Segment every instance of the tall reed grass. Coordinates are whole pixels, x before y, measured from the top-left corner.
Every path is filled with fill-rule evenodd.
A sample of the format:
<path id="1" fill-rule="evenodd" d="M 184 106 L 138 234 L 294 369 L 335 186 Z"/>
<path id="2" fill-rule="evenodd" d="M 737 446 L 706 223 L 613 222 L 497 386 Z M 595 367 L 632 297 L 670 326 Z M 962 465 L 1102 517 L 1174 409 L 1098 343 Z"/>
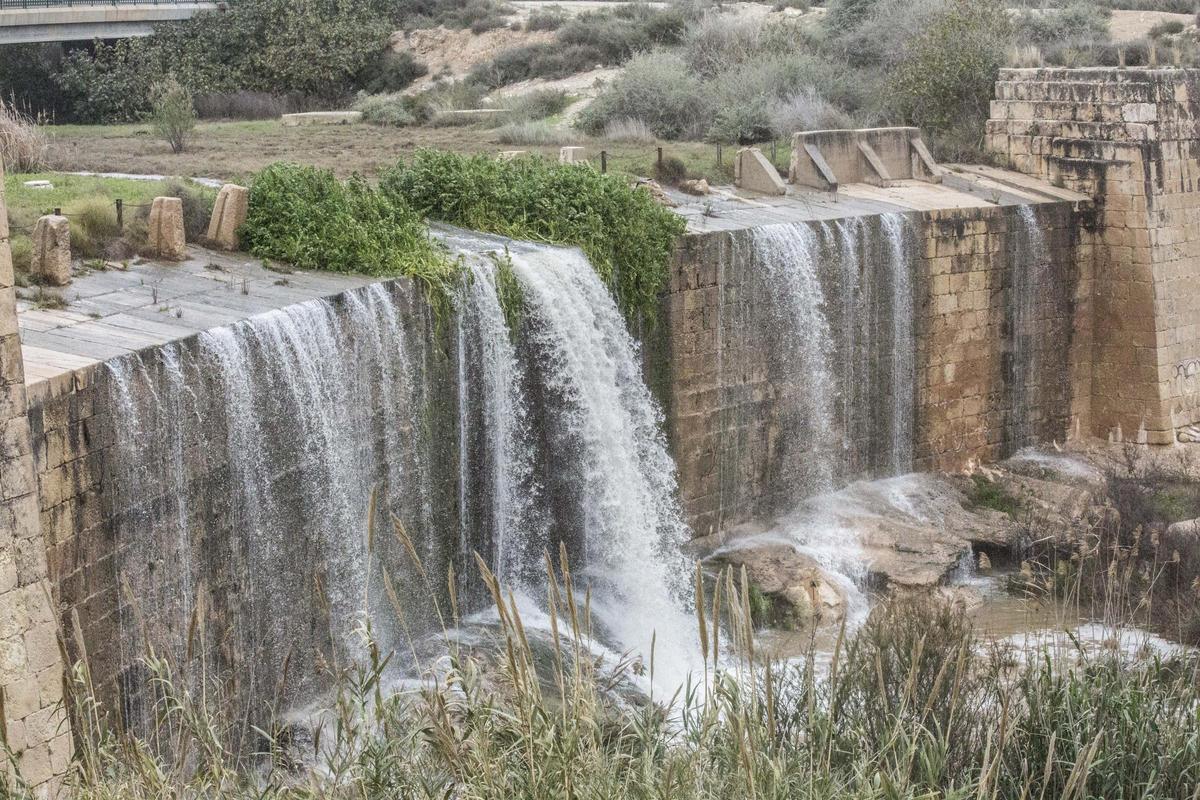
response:
<path id="1" fill-rule="evenodd" d="M 32 173 L 44 170 L 47 165 L 48 140 L 36 120 L 13 105 L 0 98 L 0 158 L 6 171 L 17 173 Z"/>
<path id="2" fill-rule="evenodd" d="M 452 574 L 447 595 L 420 566 L 417 551 L 398 522 L 392 527 L 414 560 L 428 595 L 444 597 L 441 656 L 424 666 L 419 689 L 396 690 L 390 681 L 392 654 L 381 652 L 368 625 L 363 625 L 363 661 L 340 672 L 325 711 L 301 725 L 279 717 L 255 732 L 258 745 L 250 755 L 236 747 L 244 710 L 226 707 L 218 680 L 190 680 L 148 646 L 143 660 L 155 699 L 152 727 L 140 737 L 119 730 L 99 700 L 84 660 L 74 666 L 69 699 L 79 747 L 66 795 L 91 800 L 170 798 L 543 799 L 759 798 L 958 799 L 1200 798 L 1200 664 L 1195 657 L 1133 659 L 1116 653 L 1053 658 L 982 645 L 959 608 L 927 598 L 896 599 L 880 604 L 858 632 L 841 631 L 832 650 L 782 664 L 763 656 L 750 618 L 751 592 L 745 573 L 724 572 L 714 580 L 698 571 L 695 614 L 703 668 L 693 680 L 666 693 L 656 686 L 656 658 L 598 658 L 588 592 L 564 555 L 545 558 L 547 625 L 534 631 L 512 595 L 478 558 L 479 572 L 496 609 L 495 648 L 486 651 L 458 643 L 459 610 Z M 23 796 L 18 778 L 0 796 Z M 405 614 L 394 591 L 387 592 L 398 616 Z"/>

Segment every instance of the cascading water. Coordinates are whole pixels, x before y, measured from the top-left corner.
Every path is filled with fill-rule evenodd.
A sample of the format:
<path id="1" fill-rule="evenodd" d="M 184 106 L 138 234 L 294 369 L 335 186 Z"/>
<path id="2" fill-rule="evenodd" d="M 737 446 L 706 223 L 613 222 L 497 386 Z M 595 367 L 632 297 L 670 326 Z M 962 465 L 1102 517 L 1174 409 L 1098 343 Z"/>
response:
<path id="1" fill-rule="evenodd" d="M 692 664 L 694 626 L 685 612 L 691 573 L 681 549 L 688 536 L 676 500 L 675 468 L 666 448 L 661 414 L 643 379 L 638 350 L 613 299 L 581 252 L 559 248 L 516 246 L 511 253 L 512 266 L 522 290 L 527 322 L 523 330 L 541 386 L 539 394 L 554 401 L 542 405 L 541 429 L 552 447 L 569 454 L 569 458 L 542 459 L 542 465 L 554 464 L 570 487 L 569 495 L 550 500 L 566 503 L 548 510 L 560 530 L 574 531 L 578 553 L 593 585 L 592 608 L 615 641 L 648 657 L 652 639 L 657 637 L 661 674 L 681 681 Z"/>
<path id="2" fill-rule="evenodd" d="M 740 304 L 746 325 L 767 344 L 773 385 L 791 387 L 776 398 L 773 413 L 778 420 L 779 478 L 785 488 L 782 503 L 773 510 L 784 515 L 769 537 L 784 535 L 802 552 L 817 560 L 851 596 L 851 607 L 866 607 L 859 590 L 867 568 L 854 528 L 837 522 L 834 514 L 813 514 L 820 498 L 857 477 L 883 477 L 905 473 L 912 467 L 915 384 L 914 280 L 916 237 L 911 223 L 902 215 L 884 215 L 876 224 L 862 219 L 759 227 L 750 231 L 750 262 L 741 271 L 753 277 Z"/>
<path id="3" fill-rule="evenodd" d="M 363 654 L 359 628 L 368 624 L 381 650 L 400 654 L 450 616 L 433 583 L 454 566 L 464 615 L 485 607 L 472 554 L 478 551 L 505 584 L 533 599 L 545 597 L 543 554 L 565 544 L 576 572 L 586 574 L 599 635 L 614 649 L 630 648 L 646 658 L 656 636 L 659 675 L 682 681 L 696 647 L 686 612 L 691 572 L 680 548 L 688 537 L 675 497 L 674 465 L 666 450 L 661 414 L 642 378 L 638 348 L 606 288 L 579 250 L 513 244 L 508 267 L 522 294 L 518 329 L 512 329 L 500 299 L 497 240 L 460 236 L 465 275 L 453 318 L 439 334 L 424 304 L 401 285 L 377 285 L 275 311 L 110 366 L 110 401 L 117 426 L 111 490 L 128 513 L 117 521 L 119 579 L 135 599 L 122 610 L 123 664 L 134 665 L 147 639 L 181 663 L 195 650 L 219 674 L 236 676 L 238 696 L 252 706 L 298 707 L 313 702 L 328 683 L 328 668 L 349 665 Z M 140 671 L 131 667 L 124 682 L 128 719 L 147 724 Z M 394 513 L 423 563 L 415 565 L 385 512 Z M 369 542 L 367 519 L 373 489 L 378 516 Z"/>
<path id="4" fill-rule="evenodd" d="M 1047 274 L 1050 264 L 1049 250 L 1034 207 L 1030 205 L 1018 206 L 1018 225 L 1012 236 L 1012 283 L 1009 299 L 1009 310 L 1012 342 L 1010 374 L 1011 382 L 1009 402 L 1010 416 L 1010 439 L 1012 451 L 1036 443 L 1038 436 L 1036 415 L 1043 405 L 1039 380 L 1042 376 L 1041 352 L 1037 341 L 1040 334 L 1039 306 L 1044 303 L 1053 301 L 1041 296 L 1048 287 Z"/>

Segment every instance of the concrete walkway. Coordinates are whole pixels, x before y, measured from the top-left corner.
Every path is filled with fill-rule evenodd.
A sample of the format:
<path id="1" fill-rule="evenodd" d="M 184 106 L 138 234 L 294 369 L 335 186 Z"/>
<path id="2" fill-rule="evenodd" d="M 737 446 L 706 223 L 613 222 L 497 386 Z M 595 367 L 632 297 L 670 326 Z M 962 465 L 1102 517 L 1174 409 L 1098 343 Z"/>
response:
<path id="1" fill-rule="evenodd" d="M 53 392 L 56 381 L 69 380 L 75 371 L 128 353 L 163 344 L 299 302 L 335 294 L 379 280 L 364 276 L 308 272 L 280 273 L 263 268 L 261 261 L 241 254 L 220 253 L 192 247 L 189 260 L 179 264 L 164 264 L 150 261 L 130 265 L 127 270 L 113 269 L 75 276 L 71 284 L 56 291 L 69 303 L 62 309 L 38 308 L 32 299 L 18 300 L 18 320 L 27 385 L 33 401 L 41 392 Z"/>

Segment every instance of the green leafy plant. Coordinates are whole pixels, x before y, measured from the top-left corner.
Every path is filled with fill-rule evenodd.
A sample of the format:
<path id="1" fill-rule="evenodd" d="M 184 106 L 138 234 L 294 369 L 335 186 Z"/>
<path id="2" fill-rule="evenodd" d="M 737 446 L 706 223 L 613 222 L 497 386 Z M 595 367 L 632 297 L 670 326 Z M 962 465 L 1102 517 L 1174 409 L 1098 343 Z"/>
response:
<path id="1" fill-rule="evenodd" d="M 449 310 L 450 299 L 459 281 L 460 265 L 430 238 L 422 216 L 402 196 L 378 190 L 359 177 L 340 182 L 331 171 L 279 162 L 261 171 L 251 183 L 247 221 L 238 233 L 247 251 L 258 257 L 286 262 L 296 268 L 363 273 L 379 276 L 408 276 L 423 284 L 432 305 L 440 316 Z"/>
<path id="2" fill-rule="evenodd" d="M 171 75 L 151 87 L 151 110 L 147 117 L 155 133 L 169 145 L 173 153 L 177 154 L 183 152 L 195 129 L 197 118 L 191 93 Z"/>
<path id="3" fill-rule="evenodd" d="M 522 239 L 580 246 L 611 291 L 628 319 L 653 319 L 668 276 L 668 264 L 674 243 L 686 226 L 682 218 L 657 203 L 649 193 L 633 188 L 622 177 L 601 174 L 587 165 L 559 165 L 532 156 L 505 162 L 483 154 L 473 156 L 422 149 L 410 161 L 399 163 L 382 177 L 381 188 L 384 195 L 410 204 L 419 214 L 471 229 Z"/>

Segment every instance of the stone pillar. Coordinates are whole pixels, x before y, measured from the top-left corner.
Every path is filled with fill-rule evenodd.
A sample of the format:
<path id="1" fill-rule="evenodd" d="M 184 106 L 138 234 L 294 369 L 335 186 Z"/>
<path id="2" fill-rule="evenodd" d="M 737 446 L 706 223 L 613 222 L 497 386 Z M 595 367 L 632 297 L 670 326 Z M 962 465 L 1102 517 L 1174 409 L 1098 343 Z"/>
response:
<path id="1" fill-rule="evenodd" d="M 159 258 L 178 261 L 186 259 L 186 242 L 183 216 L 182 199 L 175 197 L 158 197 L 153 200 L 149 217 L 148 248 Z"/>
<path id="2" fill-rule="evenodd" d="M 3 694 L 2 732 L 26 783 L 42 798 L 54 794 L 59 778 L 66 773 L 72 752 L 70 724 L 63 705 L 63 665 L 58 644 L 58 629 L 47 578 L 47 559 L 40 527 L 37 481 L 27 414 L 23 365 L 17 321 L 13 271 L 3 190 L 3 170 L 0 166 L 0 690 Z"/>
<path id="3" fill-rule="evenodd" d="M 31 271 L 32 275 L 42 282 L 54 286 L 63 286 L 69 283 L 71 278 L 71 262 L 70 225 L 67 216 L 47 215 L 39 218 L 34 226 Z"/>
<path id="4" fill-rule="evenodd" d="M 1161 444 L 1174 442 L 1177 429 L 1200 422 L 1200 224 L 1200 137 L 1197 132 L 1197 111 L 1200 107 L 1200 71 L 1173 69 L 1036 69 L 1002 69 L 987 131 L 988 147 L 1015 169 L 1094 197 L 1098 205 L 1094 231 L 1081 231 L 1081 248 L 1093 248 L 1094 276 L 1085 302 L 1090 304 L 1091 329 L 1075 331 L 1080 340 L 1090 340 L 1091 357 L 1079 361 L 1090 370 L 1090 432 L 1103 437 Z"/>
<path id="5" fill-rule="evenodd" d="M 225 184 L 220 190 L 216 199 L 206 237 L 216 245 L 229 250 L 236 250 L 239 246 L 237 231 L 247 218 L 249 190 L 245 187 L 233 184 Z"/>

